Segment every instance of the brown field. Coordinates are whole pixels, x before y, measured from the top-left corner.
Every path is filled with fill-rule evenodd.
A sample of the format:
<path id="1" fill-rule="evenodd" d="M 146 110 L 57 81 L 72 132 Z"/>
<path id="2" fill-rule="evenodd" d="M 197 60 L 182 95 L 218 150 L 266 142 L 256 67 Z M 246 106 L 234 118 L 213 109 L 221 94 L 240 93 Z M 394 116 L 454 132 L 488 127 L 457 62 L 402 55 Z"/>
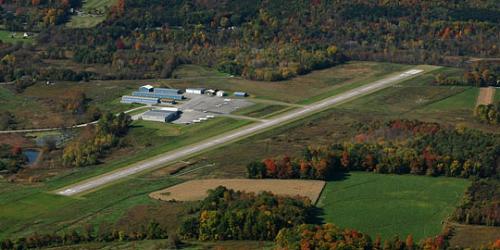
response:
<path id="1" fill-rule="evenodd" d="M 495 227 L 475 225 L 465 225 L 452 223 L 453 232 L 454 232 L 452 237 L 450 240 L 450 246 L 453 247 L 458 246 L 464 248 L 478 248 L 486 246 L 494 242 L 500 238 L 500 227 Z"/>
<path id="2" fill-rule="evenodd" d="M 476 106 L 481 105 L 485 105 L 492 104 L 494 100 L 495 92 L 495 88 L 489 87 L 487 88 L 480 88 L 479 94 L 477 99 L 477 103 Z"/>
<path id="3" fill-rule="evenodd" d="M 194 201 L 203 199 L 207 194 L 207 190 L 214 189 L 219 186 L 224 186 L 230 189 L 241 191 L 257 193 L 264 191 L 268 191 L 278 195 L 295 196 L 304 196 L 309 198 L 315 204 L 325 184 L 325 181 L 301 180 L 264 180 L 242 179 L 205 179 L 203 180 L 192 180 L 161 190 L 151 193 L 150 197 L 154 199 L 169 201 L 175 200 L 178 201 Z"/>

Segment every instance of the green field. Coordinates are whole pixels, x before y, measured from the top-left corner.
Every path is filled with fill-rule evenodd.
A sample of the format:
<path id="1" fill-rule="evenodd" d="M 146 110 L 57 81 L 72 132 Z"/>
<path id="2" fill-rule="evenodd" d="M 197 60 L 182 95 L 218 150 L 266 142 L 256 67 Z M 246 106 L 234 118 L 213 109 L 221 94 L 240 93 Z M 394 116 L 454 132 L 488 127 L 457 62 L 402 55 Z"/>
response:
<path id="1" fill-rule="evenodd" d="M 33 41 L 33 37 L 31 36 L 27 38 L 23 38 L 23 32 L 15 32 L 4 30 L 0 30 L 0 40 L 7 43 L 12 43 L 23 42 L 32 43 Z M 14 35 L 14 37 L 11 36 Z"/>
<path id="2" fill-rule="evenodd" d="M 403 175 L 387 175 L 356 172 L 348 174 L 341 180 L 328 182 L 318 203 L 323 210 L 323 218 L 325 222 L 333 223 L 341 227 L 354 228 L 374 236 L 379 235 L 383 238 L 388 238 L 398 235 L 404 239 L 408 234 L 412 234 L 416 240 L 439 234 L 442 228 L 442 222 L 453 212 L 454 208 L 459 202 L 469 183 L 467 180 L 455 178 L 434 177 Z"/>
<path id="3" fill-rule="evenodd" d="M 73 228 L 81 228 L 87 224 L 98 226 L 105 223 L 113 224 L 125 214 L 131 207 L 142 204 L 154 204 L 158 202 L 149 198 L 147 194 L 153 191 L 178 183 L 176 179 L 166 178 L 137 177 L 101 190 L 78 199 L 60 196 L 47 193 L 50 189 L 51 184 L 40 187 L 29 187 L 0 181 L 0 187 L 3 191 L 0 196 L 0 238 L 27 235 L 36 232 L 40 233 L 61 232 Z"/>
<path id="4" fill-rule="evenodd" d="M 441 73 L 450 74 L 459 74 L 461 70 L 453 68 L 442 68 L 424 74 L 409 80 L 403 82 L 393 87 L 385 89 L 342 105 L 339 107 L 345 110 L 368 113 L 372 116 L 377 115 L 388 116 L 397 118 L 416 119 L 420 119 L 452 124 L 463 123 L 468 126 L 480 129 L 492 130 L 481 124 L 474 118 L 473 113 L 479 89 L 475 87 L 463 86 L 444 86 L 434 85 L 433 81 L 436 75 Z"/>
<path id="5" fill-rule="evenodd" d="M 88 16 L 89 15 L 81 16 L 72 16 L 71 20 L 66 24 L 67 27 L 72 28 L 89 28 L 94 27 L 100 23 L 105 20 L 106 10 L 110 7 L 116 3 L 116 0 L 85 0 L 83 4 L 82 10 L 87 14 L 93 13 L 91 14 L 99 13 L 98 15 Z"/>
<path id="6" fill-rule="evenodd" d="M 428 111 L 458 109 L 473 110 L 476 104 L 477 97 L 479 93 L 479 88 L 473 87 L 469 87 L 471 88 L 466 88 L 461 92 L 455 95 L 443 99 L 428 105 L 422 110 Z M 454 88 L 450 88 L 450 92 L 452 92 Z"/>
<path id="7" fill-rule="evenodd" d="M 96 9 L 103 9 L 107 8 L 111 6 L 117 2 L 117 0 L 85 0 L 84 2 L 83 9 L 87 10 Z"/>
<path id="8" fill-rule="evenodd" d="M 72 16 L 70 22 L 66 23 L 66 27 L 71 28 L 91 28 L 97 26 L 97 25 L 105 20 L 105 16 Z"/>

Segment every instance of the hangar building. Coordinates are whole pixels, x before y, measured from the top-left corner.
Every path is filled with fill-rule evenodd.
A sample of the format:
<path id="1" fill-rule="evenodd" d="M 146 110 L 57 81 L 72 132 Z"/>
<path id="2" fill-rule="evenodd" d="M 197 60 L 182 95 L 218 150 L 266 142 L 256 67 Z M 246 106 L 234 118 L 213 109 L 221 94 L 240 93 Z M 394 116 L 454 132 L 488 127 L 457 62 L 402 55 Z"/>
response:
<path id="1" fill-rule="evenodd" d="M 178 118 L 179 114 L 179 111 L 165 110 L 151 110 L 146 112 L 141 116 L 143 120 L 149 121 L 164 122 L 169 122 L 174 120 Z"/>

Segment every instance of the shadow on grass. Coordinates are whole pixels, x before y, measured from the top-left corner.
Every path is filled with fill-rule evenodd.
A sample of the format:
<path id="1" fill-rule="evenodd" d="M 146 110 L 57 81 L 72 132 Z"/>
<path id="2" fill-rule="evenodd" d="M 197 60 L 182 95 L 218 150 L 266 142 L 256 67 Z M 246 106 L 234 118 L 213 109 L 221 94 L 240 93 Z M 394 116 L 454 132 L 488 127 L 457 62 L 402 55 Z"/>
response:
<path id="1" fill-rule="evenodd" d="M 307 219 L 308 223 L 315 224 L 324 224 L 325 222 L 323 218 L 325 213 L 323 208 L 316 206 L 315 206 L 310 210 L 310 215 Z M 333 182 L 346 180 L 346 179 L 350 178 L 351 174 L 347 172 L 337 172 L 328 177 L 326 181 L 329 182 Z M 323 189 L 320 195 L 320 198 L 324 190 L 324 189 Z"/>
<path id="2" fill-rule="evenodd" d="M 336 172 L 334 173 L 326 179 L 327 182 L 334 181 L 342 181 L 347 179 L 351 177 L 351 174 L 348 172 Z"/>

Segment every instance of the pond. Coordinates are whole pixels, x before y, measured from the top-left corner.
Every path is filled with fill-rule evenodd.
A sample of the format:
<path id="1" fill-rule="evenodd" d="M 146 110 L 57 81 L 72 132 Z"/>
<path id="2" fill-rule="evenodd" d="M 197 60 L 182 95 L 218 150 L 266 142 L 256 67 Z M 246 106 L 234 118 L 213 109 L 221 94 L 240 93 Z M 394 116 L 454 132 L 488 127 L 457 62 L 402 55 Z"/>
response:
<path id="1" fill-rule="evenodd" d="M 23 154 L 27 157 L 28 163 L 29 164 L 31 165 L 32 164 L 36 161 L 40 153 L 40 151 L 35 149 L 25 149 L 24 151 L 23 149 Z"/>

